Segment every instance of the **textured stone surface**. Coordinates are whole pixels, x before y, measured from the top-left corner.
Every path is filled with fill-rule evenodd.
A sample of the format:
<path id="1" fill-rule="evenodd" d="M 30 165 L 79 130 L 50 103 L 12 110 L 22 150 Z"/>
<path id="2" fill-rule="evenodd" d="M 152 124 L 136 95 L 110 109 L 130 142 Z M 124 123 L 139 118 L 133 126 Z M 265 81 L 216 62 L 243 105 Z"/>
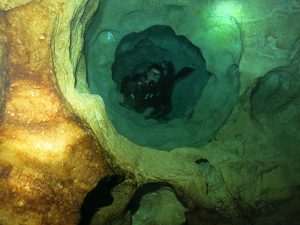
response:
<path id="1" fill-rule="evenodd" d="M 5 22 L 4 24 L 5 18 L 4 16 L 2 12 L 2 14 L 0 14 L 0 47 L 1 45 L 0 52 L 0 60 L 1 58 L 0 65 L 0 118 L 3 118 L 2 117 L 3 109 L 3 105 L 5 97 L 5 92 L 7 81 L 6 76 L 6 72 L 4 68 L 5 66 L 6 61 L 5 60 L 7 52 L 5 51 L 8 50 L 4 47 L 3 47 L 5 44 L 5 39 L 6 41 L 4 30 L 5 32 Z M 1 122 L 1 119 L 0 120 Z"/>
<path id="2" fill-rule="evenodd" d="M 2 0 L 0 3 L 0 9 L 2 10 L 6 10 L 13 9 L 13 8 L 21 6 L 31 2 L 33 0 Z"/>
<path id="3" fill-rule="evenodd" d="M 155 22 L 163 21 L 190 39 L 196 45 L 201 48 L 209 70 L 225 81 L 227 69 L 233 64 L 237 64 L 241 85 L 238 102 L 224 126 L 218 129 L 215 138 L 201 149 L 183 148 L 165 152 L 136 145 L 117 133 L 109 120 L 101 97 L 88 94 L 85 78 L 84 58 L 82 49 L 84 29 L 90 17 L 96 9 L 98 1 L 71 1 L 53 0 L 35 2 L 25 6 L 28 1 L 2 1 L 0 5 L 4 11 L 19 5 L 21 7 L 1 13 L 1 38 L 3 32 L 8 38 L 8 57 L 6 61 L 2 58 L 1 71 L 7 61 L 8 78 L 12 79 L 5 95 L 6 103 L 1 116 L 0 148 L 1 172 L 1 222 L 5 224 L 39 224 L 43 217 L 45 224 L 75 224 L 78 219 L 78 208 L 85 194 L 104 173 L 99 142 L 110 159 L 109 164 L 116 164 L 136 179 L 138 187 L 144 183 L 161 182 L 171 184 L 182 202 L 186 203 L 191 211 L 194 207 L 212 209 L 227 216 L 236 224 L 299 224 L 299 169 L 298 125 L 292 121 L 299 118 L 299 95 L 285 106 L 285 112 L 276 114 L 273 120 L 259 118 L 252 118 L 250 97 L 258 79 L 274 69 L 284 67 L 293 68 L 291 73 L 299 76 L 299 30 L 300 8 L 299 1 L 209 1 L 196 5 L 198 1 L 127 1 L 124 6 L 119 1 L 100 1 L 103 18 L 98 23 L 110 25 L 106 27 L 115 37 L 122 36 L 117 28 L 121 23 L 128 29 L 141 30 Z M 38 142 L 50 138 L 56 146 L 64 142 L 69 150 L 63 150 L 58 146 L 56 153 L 45 151 L 50 146 L 36 147 Z M 109 61 L 113 52 L 109 46 L 113 41 L 105 44 L 107 48 L 99 49 L 99 60 L 109 68 Z M 78 185 L 73 185 L 70 168 L 78 168 Z M 218 112 L 208 108 L 209 116 L 204 122 L 209 126 L 210 118 L 219 118 Z M 118 10 L 113 14 L 106 10 L 109 2 Z M 221 96 L 211 96 L 223 103 L 229 90 Z M 90 125 L 98 140 L 94 139 L 83 120 Z M 155 10 L 165 10 L 164 17 L 159 17 Z M 120 215 L 128 215 L 121 210 L 111 207 Z M 117 15 L 121 15 L 121 21 L 110 20 Z M 55 74 L 59 89 L 52 83 Z M 75 88 L 75 72 L 80 93 Z M 87 154 L 75 157 L 77 151 Z M 54 66 L 50 76 L 51 58 Z M 124 202 L 128 202 L 129 194 L 124 196 Z M 72 115 L 70 105 L 78 117 Z M 49 129 L 52 120 L 56 125 Z M 232 27 L 240 32 L 232 33 Z M 290 121 L 282 126 L 281 121 Z M 105 33 L 98 33 L 102 39 Z M 207 94 L 205 101 L 211 101 Z M 63 129 L 66 136 L 60 134 Z M 42 98 L 35 98 L 38 93 Z M 47 123 L 42 126 L 44 118 Z M 44 107 L 33 107 L 37 104 Z M 24 35 L 25 39 L 17 39 Z M 58 92 L 66 98 L 66 102 Z M 90 160 L 96 160 L 93 165 Z M 0 88 L 6 86 L 1 83 Z"/>
<path id="4" fill-rule="evenodd" d="M 186 209 L 178 200 L 176 196 L 170 188 L 163 187 L 159 189 L 152 192 L 147 193 L 143 195 L 140 201 L 140 206 L 137 210 L 132 217 L 132 225 L 140 225 L 142 224 L 147 225 L 155 224 L 168 225 L 182 225 L 185 221 L 185 213 Z"/>
<path id="5" fill-rule="evenodd" d="M 50 45 L 55 16 L 42 6 L 35 3 L 31 3 L 24 6 L 13 9 L 1 15 L 6 19 L 1 33 L 5 36 L 6 42 L 1 46 L 7 49 L 7 55 L 1 66 L 1 88 L 5 86 L 4 102 L 1 106 L 0 141 L 0 224 L 34 224 L 38 225 L 45 224 L 78 224 L 80 216 L 79 210 L 85 196 L 96 184 L 99 179 L 111 173 L 111 169 L 107 163 L 107 158 L 104 154 L 101 146 L 86 123 L 81 121 L 73 112 L 59 91 L 54 74 Z M 3 73 L 7 75 L 3 82 Z"/>

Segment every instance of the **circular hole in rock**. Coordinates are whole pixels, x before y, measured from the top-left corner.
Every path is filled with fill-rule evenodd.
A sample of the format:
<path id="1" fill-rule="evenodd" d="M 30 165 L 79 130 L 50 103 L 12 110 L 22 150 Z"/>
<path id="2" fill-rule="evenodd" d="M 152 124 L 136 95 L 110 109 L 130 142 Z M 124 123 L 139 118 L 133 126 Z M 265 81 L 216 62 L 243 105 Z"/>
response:
<path id="1" fill-rule="evenodd" d="M 232 43 L 225 46 L 222 41 L 216 41 L 215 37 L 220 37 L 220 32 L 215 25 L 208 23 L 205 27 L 197 26 L 191 33 L 189 26 L 180 26 L 173 21 L 182 21 L 182 25 L 190 21 L 184 18 L 190 18 L 189 10 L 179 12 L 185 14 L 174 14 L 179 20 L 165 20 L 165 10 L 156 9 L 154 17 L 151 10 L 143 12 L 155 20 L 146 21 L 139 19 L 142 15 L 139 10 L 133 11 L 131 7 L 139 7 L 138 3 L 130 7 L 122 3 L 122 10 L 117 9 L 112 1 L 104 1 L 93 16 L 89 27 L 85 34 L 84 51 L 87 70 L 87 80 L 91 93 L 101 96 L 104 103 L 106 112 L 112 124 L 118 133 L 136 144 L 162 150 L 169 150 L 182 147 L 201 147 L 211 140 L 219 129 L 226 121 L 236 103 L 239 96 L 239 71 L 234 59 L 235 49 L 240 44 L 234 42 L 239 39 L 234 38 Z M 166 85 L 161 89 L 166 100 L 151 103 L 142 101 L 142 105 L 137 101 L 130 102 L 130 90 L 131 84 L 138 89 L 137 84 L 139 80 L 155 79 L 156 72 L 160 76 L 167 74 L 165 81 Z M 233 37 L 238 37 L 238 28 L 228 20 L 228 30 Z M 142 90 L 141 99 L 158 92 L 150 88 L 149 92 Z M 204 33 L 208 30 L 213 30 L 208 34 Z"/>
<path id="2" fill-rule="evenodd" d="M 193 108 L 198 100 L 209 78 L 209 74 L 206 70 L 205 61 L 199 49 L 195 46 L 185 37 L 181 35 L 176 35 L 173 29 L 168 26 L 156 25 L 138 33 L 131 33 L 125 36 L 118 45 L 115 54 L 115 59 L 112 68 L 112 78 L 115 82 L 120 93 L 120 104 L 130 110 L 143 114 L 145 119 L 155 119 L 161 122 L 168 121 L 177 118 L 183 118 L 192 114 Z"/>

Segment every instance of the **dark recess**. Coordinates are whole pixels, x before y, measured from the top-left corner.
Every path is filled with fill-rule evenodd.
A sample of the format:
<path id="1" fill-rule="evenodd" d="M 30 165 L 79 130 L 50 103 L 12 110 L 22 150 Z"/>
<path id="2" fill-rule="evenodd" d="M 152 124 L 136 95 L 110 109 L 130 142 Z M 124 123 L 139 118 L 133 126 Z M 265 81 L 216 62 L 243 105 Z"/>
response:
<path id="1" fill-rule="evenodd" d="M 173 189 L 171 185 L 166 183 L 148 183 L 150 184 L 146 184 L 137 190 L 128 205 L 128 210 L 130 210 L 132 216 L 136 211 L 137 211 L 140 206 L 139 202 L 140 204 L 141 199 L 145 194 L 157 191 L 158 190 L 163 187 L 168 187 L 172 189 Z"/>
<path id="2" fill-rule="evenodd" d="M 93 190 L 88 193 L 81 207 L 80 214 L 81 212 L 81 219 L 79 225 L 89 225 L 93 217 L 98 210 L 102 207 L 108 206 L 112 204 L 114 199 L 112 195 L 111 194 L 112 189 L 119 184 L 124 180 L 121 176 L 116 175 L 111 177 L 107 177 L 101 180 Z"/>
<path id="3" fill-rule="evenodd" d="M 155 119 L 161 121 L 168 121 L 177 118 L 182 118 L 190 116 L 193 112 L 193 108 L 199 98 L 204 87 L 205 87 L 210 76 L 206 69 L 205 61 L 199 48 L 192 44 L 185 36 L 177 35 L 171 27 L 160 25 L 155 25 L 141 32 L 128 34 L 121 40 L 117 47 L 115 54 L 115 59 L 112 65 L 112 78 L 116 85 L 118 90 L 124 99 L 119 104 L 129 109 L 145 115 L 145 119 Z"/>

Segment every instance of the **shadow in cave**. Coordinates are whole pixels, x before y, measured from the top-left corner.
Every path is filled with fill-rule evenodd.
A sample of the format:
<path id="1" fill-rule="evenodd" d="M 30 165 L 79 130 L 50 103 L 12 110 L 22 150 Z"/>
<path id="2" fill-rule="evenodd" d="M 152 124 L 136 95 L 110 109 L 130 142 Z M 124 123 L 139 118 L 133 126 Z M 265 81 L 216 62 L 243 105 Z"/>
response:
<path id="1" fill-rule="evenodd" d="M 116 49 L 114 62 L 111 67 L 112 71 L 112 77 L 121 95 L 120 100 L 120 104 L 125 107 L 138 113 L 143 114 L 145 119 L 153 119 L 161 121 L 168 121 L 180 117 L 185 117 L 193 112 L 193 108 L 200 97 L 201 93 L 209 78 L 209 74 L 206 70 L 205 61 L 199 48 L 194 45 L 184 36 L 175 34 L 174 30 L 170 26 L 156 25 L 138 33 L 131 33 L 122 38 Z"/>
<path id="2" fill-rule="evenodd" d="M 205 225 L 233 225 L 233 223 L 227 218 L 219 214 L 215 211 L 202 208 L 197 208 L 195 209 L 187 212 L 186 215 L 186 222 L 182 225 L 200 225 L 198 224 Z"/>
<path id="3" fill-rule="evenodd" d="M 132 216 L 138 209 L 139 209 L 141 200 L 143 196 L 149 193 L 155 192 L 156 191 L 163 187 L 167 187 L 172 188 L 172 186 L 167 183 L 149 183 L 142 186 L 142 187 L 137 190 L 129 203 L 127 207 L 128 210 L 130 210 Z"/>
<path id="4" fill-rule="evenodd" d="M 123 177 L 116 175 L 111 177 L 107 177 L 98 182 L 97 186 L 87 194 L 83 203 L 80 210 L 81 218 L 79 225 L 89 225 L 93 217 L 100 208 L 111 205 L 112 204 L 114 200 L 112 195 L 111 194 L 112 189 L 123 181 Z"/>

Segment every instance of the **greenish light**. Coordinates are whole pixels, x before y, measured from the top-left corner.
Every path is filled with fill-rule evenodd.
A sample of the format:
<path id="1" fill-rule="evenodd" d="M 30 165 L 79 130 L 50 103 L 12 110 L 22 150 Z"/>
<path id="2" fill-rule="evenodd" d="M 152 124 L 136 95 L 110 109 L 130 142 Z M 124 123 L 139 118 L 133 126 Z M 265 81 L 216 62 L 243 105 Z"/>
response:
<path id="1" fill-rule="evenodd" d="M 242 11 L 242 5 L 240 2 L 234 1 L 222 1 L 217 3 L 216 4 L 214 8 L 213 13 L 213 14 L 219 17 L 233 17 L 237 19 L 241 17 Z"/>

